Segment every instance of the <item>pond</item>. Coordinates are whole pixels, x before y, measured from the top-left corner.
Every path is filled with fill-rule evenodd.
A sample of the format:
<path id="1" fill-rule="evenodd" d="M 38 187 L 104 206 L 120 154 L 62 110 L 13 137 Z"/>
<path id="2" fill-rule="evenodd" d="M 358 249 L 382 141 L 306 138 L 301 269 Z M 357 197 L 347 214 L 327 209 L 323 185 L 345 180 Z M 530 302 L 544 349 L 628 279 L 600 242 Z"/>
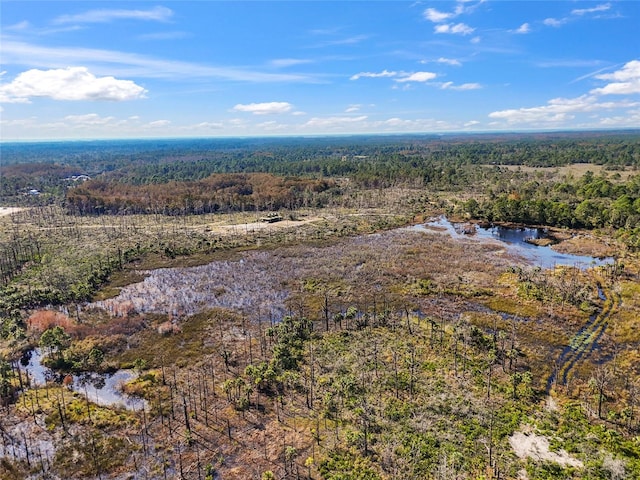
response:
<path id="1" fill-rule="evenodd" d="M 557 252 L 549 246 L 539 246 L 528 242 L 528 240 L 545 238 L 547 234 L 546 228 L 511 228 L 499 226 L 480 227 L 476 226 L 473 234 L 466 234 L 461 231 L 460 225 L 452 223 L 446 217 L 442 216 L 437 219 L 428 223 L 411 227 L 413 230 L 433 232 L 440 231 L 449 235 L 455 239 L 474 239 L 478 241 L 498 241 L 504 244 L 508 253 L 524 259 L 527 263 L 547 269 L 551 269 L 558 265 L 574 266 L 583 270 L 589 268 L 613 263 L 614 259 L 610 257 L 600 258 L 583 255 L 577 255 Z"/>
<path id="2" fill-rule="evenodd" d="M 129 410 L 138 410 L 146 405 L 146 401 L 136 397 L 129 396 L 121 392 L 120 385 L 136 377 L 131 370 L 119 370 L 112 374 L 85 373 L 73 376 L 73 382 L 70 386 L 73 391 L 87 396 L 88 400 L 101 406 L 121 406 Z M 41 386 L 48 382 L 60 382 L 63 376 L 42 365 L 42 354 L 40 349 L 33 349 L 21 359 L 22 370 L 28 374 L 31 385 L 36 386 Z"/>

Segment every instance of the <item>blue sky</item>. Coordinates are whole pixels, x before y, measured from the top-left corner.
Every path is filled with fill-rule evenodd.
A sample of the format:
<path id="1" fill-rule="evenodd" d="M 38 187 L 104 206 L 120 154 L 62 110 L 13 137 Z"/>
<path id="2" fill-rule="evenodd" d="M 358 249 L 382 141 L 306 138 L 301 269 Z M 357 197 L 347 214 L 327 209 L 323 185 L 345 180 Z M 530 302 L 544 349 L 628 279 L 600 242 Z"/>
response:
<path id="1" fill-rule="evenodd" d="M 0 6 L 1 29 L 0 62 L 0 140 L 148 137 L 288 135 L 621 128 L 640 127 L 640 1 L 631 1 L 371 1 L 220 1 L 128 2 L 3 0 Z"/>

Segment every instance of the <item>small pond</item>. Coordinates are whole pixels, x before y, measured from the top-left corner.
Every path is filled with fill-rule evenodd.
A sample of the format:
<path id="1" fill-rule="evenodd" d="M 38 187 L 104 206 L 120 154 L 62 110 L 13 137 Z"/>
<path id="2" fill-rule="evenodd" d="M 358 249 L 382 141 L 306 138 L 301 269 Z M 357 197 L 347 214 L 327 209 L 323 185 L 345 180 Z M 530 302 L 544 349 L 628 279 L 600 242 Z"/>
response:
<path id="1" fill-rule="evenodd" d="M 432 232 L 441 231 L 457 239 L 474 239 L 478 241 L 500 241 L 505 245 L 509 253 L 524 259 L 529 263 L 547 269 L 553 268 L 557 265 L 575 266 L 582 269 L 613 263 L 614 259 L 610 257 L 600 258 L 582 255 L 577 255 L 557 252 L 548 246 L 538 246 L 528 242 L 527 240 L 545 238 L 547 231 L 542 228 L 511 228 L 499 226 L 475 227 L 475 233 L 467 234 L 461 232 L 457 225 L 451 222 L 446 217 L 442 216 L 437 219 L 424 225 L 417 225 L 411 228 L 415 230 Z"/>
<path id="2" fill-rule="evenodd" d="M 103 406 L 116 406 L 120 405 L 129 410 L 138 410 L 147 405 L 146 401 L 136 397 L 129 396 L 121 392 L 120 385 L 134 378 L 134 373 L 129 370 L 119 370 L 112 374 L 85 373 L 73 376 L 73 383 L 70 388 L 76 392 L 87 396 L 90 401 Z M 48 381 L 62 381 L 61 375 L 44 366 L 42 362 L 42 355 L 40 349 L 34 349 L 27 353 L 21 360 L 22 370 L 28 374 L 31 385 L 43 385 Z"/>

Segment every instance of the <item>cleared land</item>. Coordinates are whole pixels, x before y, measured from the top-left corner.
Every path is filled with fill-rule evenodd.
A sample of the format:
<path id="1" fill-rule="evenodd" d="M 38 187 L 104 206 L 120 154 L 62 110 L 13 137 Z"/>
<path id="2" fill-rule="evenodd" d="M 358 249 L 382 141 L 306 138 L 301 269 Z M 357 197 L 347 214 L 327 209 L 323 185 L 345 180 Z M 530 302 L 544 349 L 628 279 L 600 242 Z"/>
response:
<path id="1" fill-rule="evenodd" d="M 609 180 L 622 182 L 627 180 L 631 177 L 638 174 L 638 170 L 631 167 L 622 168 L 618 170 L 609 170 L 606 166 L 589 163 L 576 163 L 557 167 L 533 167 L 521 165 L 504 165 L 500 168 L 505 168 L 511 171 L 529 173 L 537 173 L 547 176 L 553 176 L 557 178 L 570 177 L 576 179 L 582 178 L 588 171 L 598 176 L 605 175 Z"/>
<path id="2" fill-rule="evenodd" d="M 23 210 L 23 208 L 17 207 L 0 207 L 0 216 L 5 216 Z"/>

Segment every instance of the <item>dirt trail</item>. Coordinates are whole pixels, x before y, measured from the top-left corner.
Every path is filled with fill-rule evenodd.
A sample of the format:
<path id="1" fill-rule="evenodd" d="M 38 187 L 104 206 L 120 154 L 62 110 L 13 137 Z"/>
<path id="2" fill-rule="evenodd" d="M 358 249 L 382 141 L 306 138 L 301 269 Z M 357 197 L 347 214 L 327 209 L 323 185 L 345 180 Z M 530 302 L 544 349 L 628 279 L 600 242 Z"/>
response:
<path id="1" fill-rule="evenodd" d="M 608 326 L 608 321 L 611 316 L 616 310 L 620 302 L 620 298 L 612 289 L 603 287 L 598 283 L 598 295 L 603 302 L 603 306 L 599 313 L 593 315 L 587 323 L 571 340 L 569 344 L 565 348 L 556 362 L 556 367 L 550 376 L 547 381 L 546 390 L 549 392 L 553 384 L 557 382 L 562 385 L 566 384 L 569 374 L 576 364 L 579 361 L 592 352 Z"/>

